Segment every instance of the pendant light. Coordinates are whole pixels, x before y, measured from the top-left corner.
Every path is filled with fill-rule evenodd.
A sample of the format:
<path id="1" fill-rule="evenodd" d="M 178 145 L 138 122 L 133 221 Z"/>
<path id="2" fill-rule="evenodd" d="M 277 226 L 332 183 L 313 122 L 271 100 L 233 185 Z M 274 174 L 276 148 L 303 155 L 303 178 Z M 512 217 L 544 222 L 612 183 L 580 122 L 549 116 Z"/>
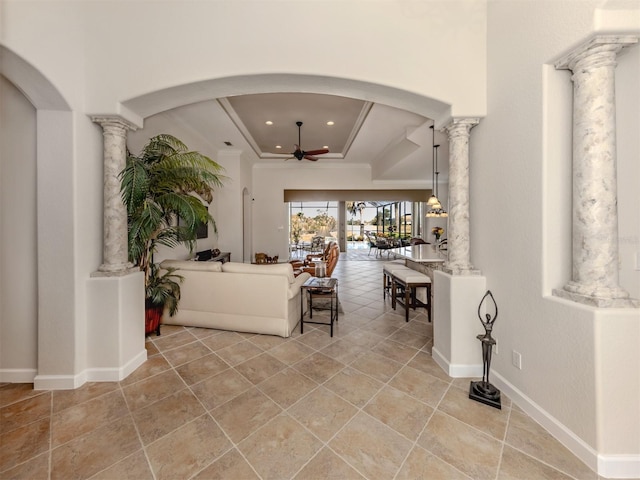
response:
<path id="1" fill-rule="evenodd" d="M 443 208 L 440 201 L 438 199 L 438 204 L 431 207 L 433 211 L 435 217 L 448 217 L 448 214 Z M 439 193 L 438 188 L 439 183 L 438 180 L 439 172 L 437 168 L 437 158 L 438 160 L 437 151 L 439 145 L 434 145 L 435 153 L 435 182 L 436 196 L 437 198 Z"/>
<path id="2" fill-rule="evenodd" d="M 435 157 L 436 153 L 435 146 L 435 132 L 434 125 L 429 126 L 432 130 L 432 156 L 433 154 L 432 163 L 432 193 L 427 202 L 427 204 L 431 211 L 435 205 L 440 205 L 440 203 L 435 192 L 436 192 L 436 188 L 435 171 L 436 170 L 435 163 Z"/>
<path id="3" fill-rule="evenodd" d="M 439 173 L 437 170 L 437 151 L 440 145 L 435 145 L 435 130 L 432 124 L 433 134 L 433 184 L 431 197 L 428 199 L 427 204 L 429 207 L 425 217 L 448 217 L 448 213 L 443 209 L 441 203 L 438 198 L 438 177 Z"/>

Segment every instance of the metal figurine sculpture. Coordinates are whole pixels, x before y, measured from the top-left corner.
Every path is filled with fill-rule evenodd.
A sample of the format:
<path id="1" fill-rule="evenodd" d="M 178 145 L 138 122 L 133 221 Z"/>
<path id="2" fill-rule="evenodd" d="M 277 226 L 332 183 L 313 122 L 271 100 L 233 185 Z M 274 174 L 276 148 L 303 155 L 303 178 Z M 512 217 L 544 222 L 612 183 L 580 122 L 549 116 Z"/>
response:
<path id="1" fill-rule="evenodd" d="M 482 342 L 483 368 L 483 376 L 482 381 L 472 381 L 470 385 L 469 398 L 496 408 L 501 409 L 501 400 L 500 391 L 489 382 L 489 375 L 492 353 L 492 349 L 496 342 L 491 335 L 494 323 L 498 314 L 498 308 L 492 293 L 488 290 L 481 300 L 478 309 L 478 315 L 485 329 L 485 334 L 476 336 Z M 495 308 L 495 314 L 492 319 L 490 313 L 485 314 L 486 321 L 483 320 L 481 313 L 482 306 L 488 296 L 493 303 Z"/>

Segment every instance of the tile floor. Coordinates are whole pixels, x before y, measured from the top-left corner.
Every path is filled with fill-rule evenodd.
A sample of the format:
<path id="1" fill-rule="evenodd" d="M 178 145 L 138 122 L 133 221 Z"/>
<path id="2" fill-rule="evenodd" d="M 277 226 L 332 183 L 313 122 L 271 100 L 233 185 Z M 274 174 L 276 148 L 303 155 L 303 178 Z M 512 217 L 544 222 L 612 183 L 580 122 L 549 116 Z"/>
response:
<path id="1" fill-rule="evenodd" d="M 382 261 L 362 250 L 343 254 L 334 274 L 340 281 L 340 297 L 344 312 L 331 339 L 325 326 L 305 325 L 305 333 L 284 338 L 193 328 L 163 327 L 161 336 L 147 339 L 148 361 L 123 382 L 87 384 L 75 391 L 33 391 L 31 385 L 4 384 L 0 386 L 0 479 L 278 479 L 598 479 L 596 475 L 505 397 L 502 411 L 468 400 L 469 379 L 451 379 L 431 360 L 432 328 L 424 312 L 412 313 L 409 323 L 380 296 Z"/>

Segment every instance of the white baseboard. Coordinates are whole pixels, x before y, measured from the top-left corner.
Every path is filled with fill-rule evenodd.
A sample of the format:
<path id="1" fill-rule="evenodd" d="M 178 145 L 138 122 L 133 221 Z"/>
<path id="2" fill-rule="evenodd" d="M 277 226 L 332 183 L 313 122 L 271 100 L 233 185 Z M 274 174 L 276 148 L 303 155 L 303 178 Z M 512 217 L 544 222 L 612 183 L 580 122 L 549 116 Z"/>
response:
<path id="1" fill-rule="evenodd" d="M 597 464 L 598 462 L 598 474 L 604 478 L 617 479 L 636 479 L 640 478 L 640 455 L 598 455 Z"/>
<path id="2" fill-rule="evenodd" d="M 147 353 L 145 348 L 140 353 L 123 366 L 118 368 L 95 368 L 86 370 L 86 381 L 97 382 L 104 382 L 121 381 L 134 371 L 147 360 Z"/>
<path id="3" fill-rule="evenodd" d="M 543 427 L 557 440 L 561 443 L 601 477 L 614 479 L 635 479 L 640 478 L 640 455 L 600 455 L 579 437 L 522 392 L 507 381 L 498 373 L 492 372 L 492 383 L 510 398 L 520 408 Z"/>
<path id="4" fill-rule="evenodd" d="M 33 381 L 34 385 L 34 390 L 69 390 L 78 388 L 87 382 L 84 372 L 77 375 L 36 375 Z"/>
<path id="5" fill-rule="evenodd" d="M 476 365 L 456 364 L 449 363 L 447 359 L 434 347 L 432 350 L 432 357 L 441 368 L 452 378 L 481 378 L 483 374 L 483 365 L 481 364 Z"/>
<path id="6" fill-rule="evenodd" d="M 0 369 L 0 382 L 13 383 L 33 383 L 35 377 L 37 373 L 37 369 Z"/>
<path id="7" fill-rule="evenodd" d="M 120 381 L 124 379 L 146 361 L 147 357 L 146 349 L 143 350 L 125 365 L 117 368 L 98 368 L 88 369 L 77 375 L 37 375 L 32 379 L 35 390 L 65 390 L 78 388 L 88 381 L 93 382 L 103 382 Z"/>

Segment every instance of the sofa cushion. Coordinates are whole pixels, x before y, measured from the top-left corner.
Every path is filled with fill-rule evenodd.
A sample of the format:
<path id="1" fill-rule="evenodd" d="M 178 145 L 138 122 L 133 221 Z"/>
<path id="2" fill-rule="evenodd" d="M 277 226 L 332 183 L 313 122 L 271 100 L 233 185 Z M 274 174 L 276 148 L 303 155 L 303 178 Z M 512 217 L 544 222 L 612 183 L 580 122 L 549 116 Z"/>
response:
<path id="1" fill-rule="evenodd" d="M 161 268 L 167 269 L 168 267 L 175 268 L 181 270 L 203 271 L 216 272 L 222 272 L 222 263 L 217 261 L 211 262 L 203 262 L 187 260 L 165 260 L 160 264 Z"/>
<path id="2" fill-rule="evenodd" d="M 294 282 L 295 278 L 292 265 L 288 263 L 276 264 L 253 264 L 234 262 L 227 262 L 222 265 L 222 271 L 232 273 L 247 273 L 263 275 L 273 275 L 286 276 L 290 284 Z"/>

